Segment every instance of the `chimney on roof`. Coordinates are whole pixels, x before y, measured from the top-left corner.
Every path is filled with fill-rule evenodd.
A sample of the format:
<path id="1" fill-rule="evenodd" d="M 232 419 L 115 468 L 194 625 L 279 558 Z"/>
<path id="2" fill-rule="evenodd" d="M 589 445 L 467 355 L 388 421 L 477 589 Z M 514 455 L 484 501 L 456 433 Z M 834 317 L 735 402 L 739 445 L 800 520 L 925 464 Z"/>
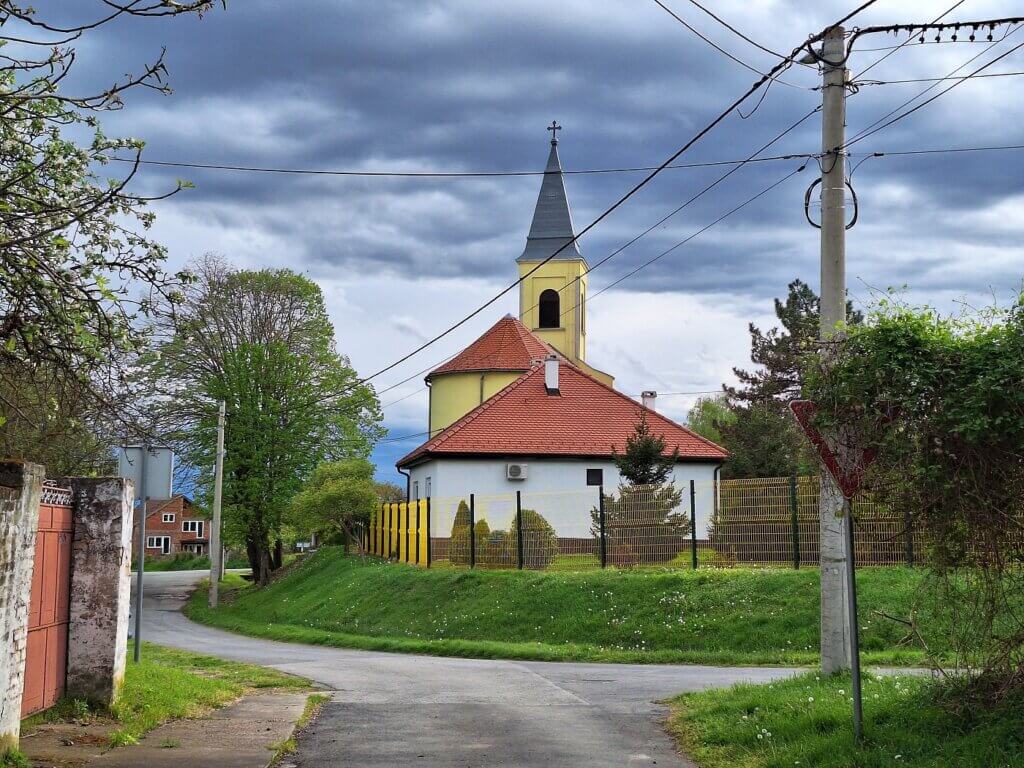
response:
<path id="1" fill-rule="evenodd" d="M 558 357 L 552 354 L 547 356 L 544 361 L 545 390 L 550 395 L 559 394 L 559 364 Z"/>
<path id="2" fill-rule="evenodd" d="M 644 407 L 654 411 L 656 410 L 656 404 L 657 392 L 652 390 L 646 390 L 641 393 L 642 404 Z"/>

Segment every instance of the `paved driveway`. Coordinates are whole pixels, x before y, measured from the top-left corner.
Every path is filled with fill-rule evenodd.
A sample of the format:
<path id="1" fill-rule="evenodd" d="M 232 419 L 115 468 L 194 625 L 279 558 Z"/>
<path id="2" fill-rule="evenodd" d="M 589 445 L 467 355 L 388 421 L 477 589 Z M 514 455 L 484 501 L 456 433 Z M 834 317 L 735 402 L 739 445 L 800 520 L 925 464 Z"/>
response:
<path id="1" fill-rule="evenodd" d="M 513 768 L 621 768 L 625 766 L 687 766 L 660 725 L 667 710 L 657 702 L 677 693 L 745 681 L 763 682 L 795 674 L 787 669 L 663 665 L 659 666 L 471 660 L 326 648 L 245 637 L 192 623 L 179 612 L 182 604 L 204 572 L 147 573 L 143 630 L 144 640 L 237 660 L 257 663 L 314 680 L 335 691 L 317 722 L 301 739 L 293 762 L 303 767 L 404 768 L 480 768 L 498 766 Z"/>

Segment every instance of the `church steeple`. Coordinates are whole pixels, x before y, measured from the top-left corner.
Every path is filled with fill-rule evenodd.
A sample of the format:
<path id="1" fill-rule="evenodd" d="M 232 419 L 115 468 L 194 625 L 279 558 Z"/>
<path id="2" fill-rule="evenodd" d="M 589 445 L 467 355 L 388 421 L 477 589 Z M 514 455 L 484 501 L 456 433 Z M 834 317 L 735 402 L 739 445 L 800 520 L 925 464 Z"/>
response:
<path id="1" fill-rule="evenodd" d="M 557 131 L 562 129 L 554 120 L 547 130 L 552 131 L 551 146 L 541 187 L 524 251 L 518 258 L 517 262 L 541 261 L 549 257 L 573 238 L 575 234 L 558 151 Z M 554 259 L 583 259 L 575 242 L 561 251 Z"/>

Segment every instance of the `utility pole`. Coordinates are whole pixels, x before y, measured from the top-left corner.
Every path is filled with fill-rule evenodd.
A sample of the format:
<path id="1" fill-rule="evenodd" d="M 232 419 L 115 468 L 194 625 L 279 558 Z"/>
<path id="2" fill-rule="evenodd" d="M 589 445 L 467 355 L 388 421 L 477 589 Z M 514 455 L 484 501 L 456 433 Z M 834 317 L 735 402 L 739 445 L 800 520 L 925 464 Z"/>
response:
<path id="1" fill-rule="evenodd" d="M 846 58 L 845 29 L 834 26 L 825 36 L 821 53 L 823 71 L 822 106 L 822 149 L 820 257 L 820 340 L 826 342 L 835 335 L 838 324 L 846 321 L 845 248 L 845 144 Z M 821 472 L 819 517 L 820 541 L 821 630 L 820 635 L 822 672 L 828 674 L 850 668 L 852 660 L 849 652 L 851 624 L 848 609 L 847 577 L 848 545 L 844 518 L 847 508 L 843 495 L 829 472 Z M 837 454 L 841 466 L 844 459 Z"/>
<path id="2" fill-rule="evenodd" d="M 210 576 L 209 605 L 212 609 L 217 607 L 219 596 L 219 582 L 223 574 L 222 564 L 223 552 L 221 537 L 222 519 L 221 515 L 223 474 L 225 418 L 225 403 L 222 399 L 219 403 L 215 464 L 213 512 L 212 528 L 210 538 L 210 557 L 211 565 Z"/>
<path id="3" fill-rule="evenodd" d="M 139 490 L 140 504 L 136 562 L 137 570 L 137 578 L 135 602 L 134 641 L 133 658 L 136 663 L 140 662 L 142 641 L 141 629 L 143 598 L 146 533 L 146 522 L 148 502 L 147 487 L 147 462 L 149 450 L 148 442 L 144 440 L 141 447 L 140 470 L 140 486 Z"/>

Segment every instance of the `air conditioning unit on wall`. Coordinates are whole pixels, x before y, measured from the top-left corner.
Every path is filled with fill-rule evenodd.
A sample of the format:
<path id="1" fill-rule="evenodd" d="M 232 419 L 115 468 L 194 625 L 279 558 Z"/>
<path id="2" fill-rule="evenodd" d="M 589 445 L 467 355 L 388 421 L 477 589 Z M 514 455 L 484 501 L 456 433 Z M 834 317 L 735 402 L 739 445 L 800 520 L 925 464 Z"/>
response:
<path id="1" fill-rule="evenodd" d="M 506 478 L 509 480 L 524 480 L 527 478 L 528 470 L 527 464 L 515 463 L 510 463 L 506 465 Z"/>

